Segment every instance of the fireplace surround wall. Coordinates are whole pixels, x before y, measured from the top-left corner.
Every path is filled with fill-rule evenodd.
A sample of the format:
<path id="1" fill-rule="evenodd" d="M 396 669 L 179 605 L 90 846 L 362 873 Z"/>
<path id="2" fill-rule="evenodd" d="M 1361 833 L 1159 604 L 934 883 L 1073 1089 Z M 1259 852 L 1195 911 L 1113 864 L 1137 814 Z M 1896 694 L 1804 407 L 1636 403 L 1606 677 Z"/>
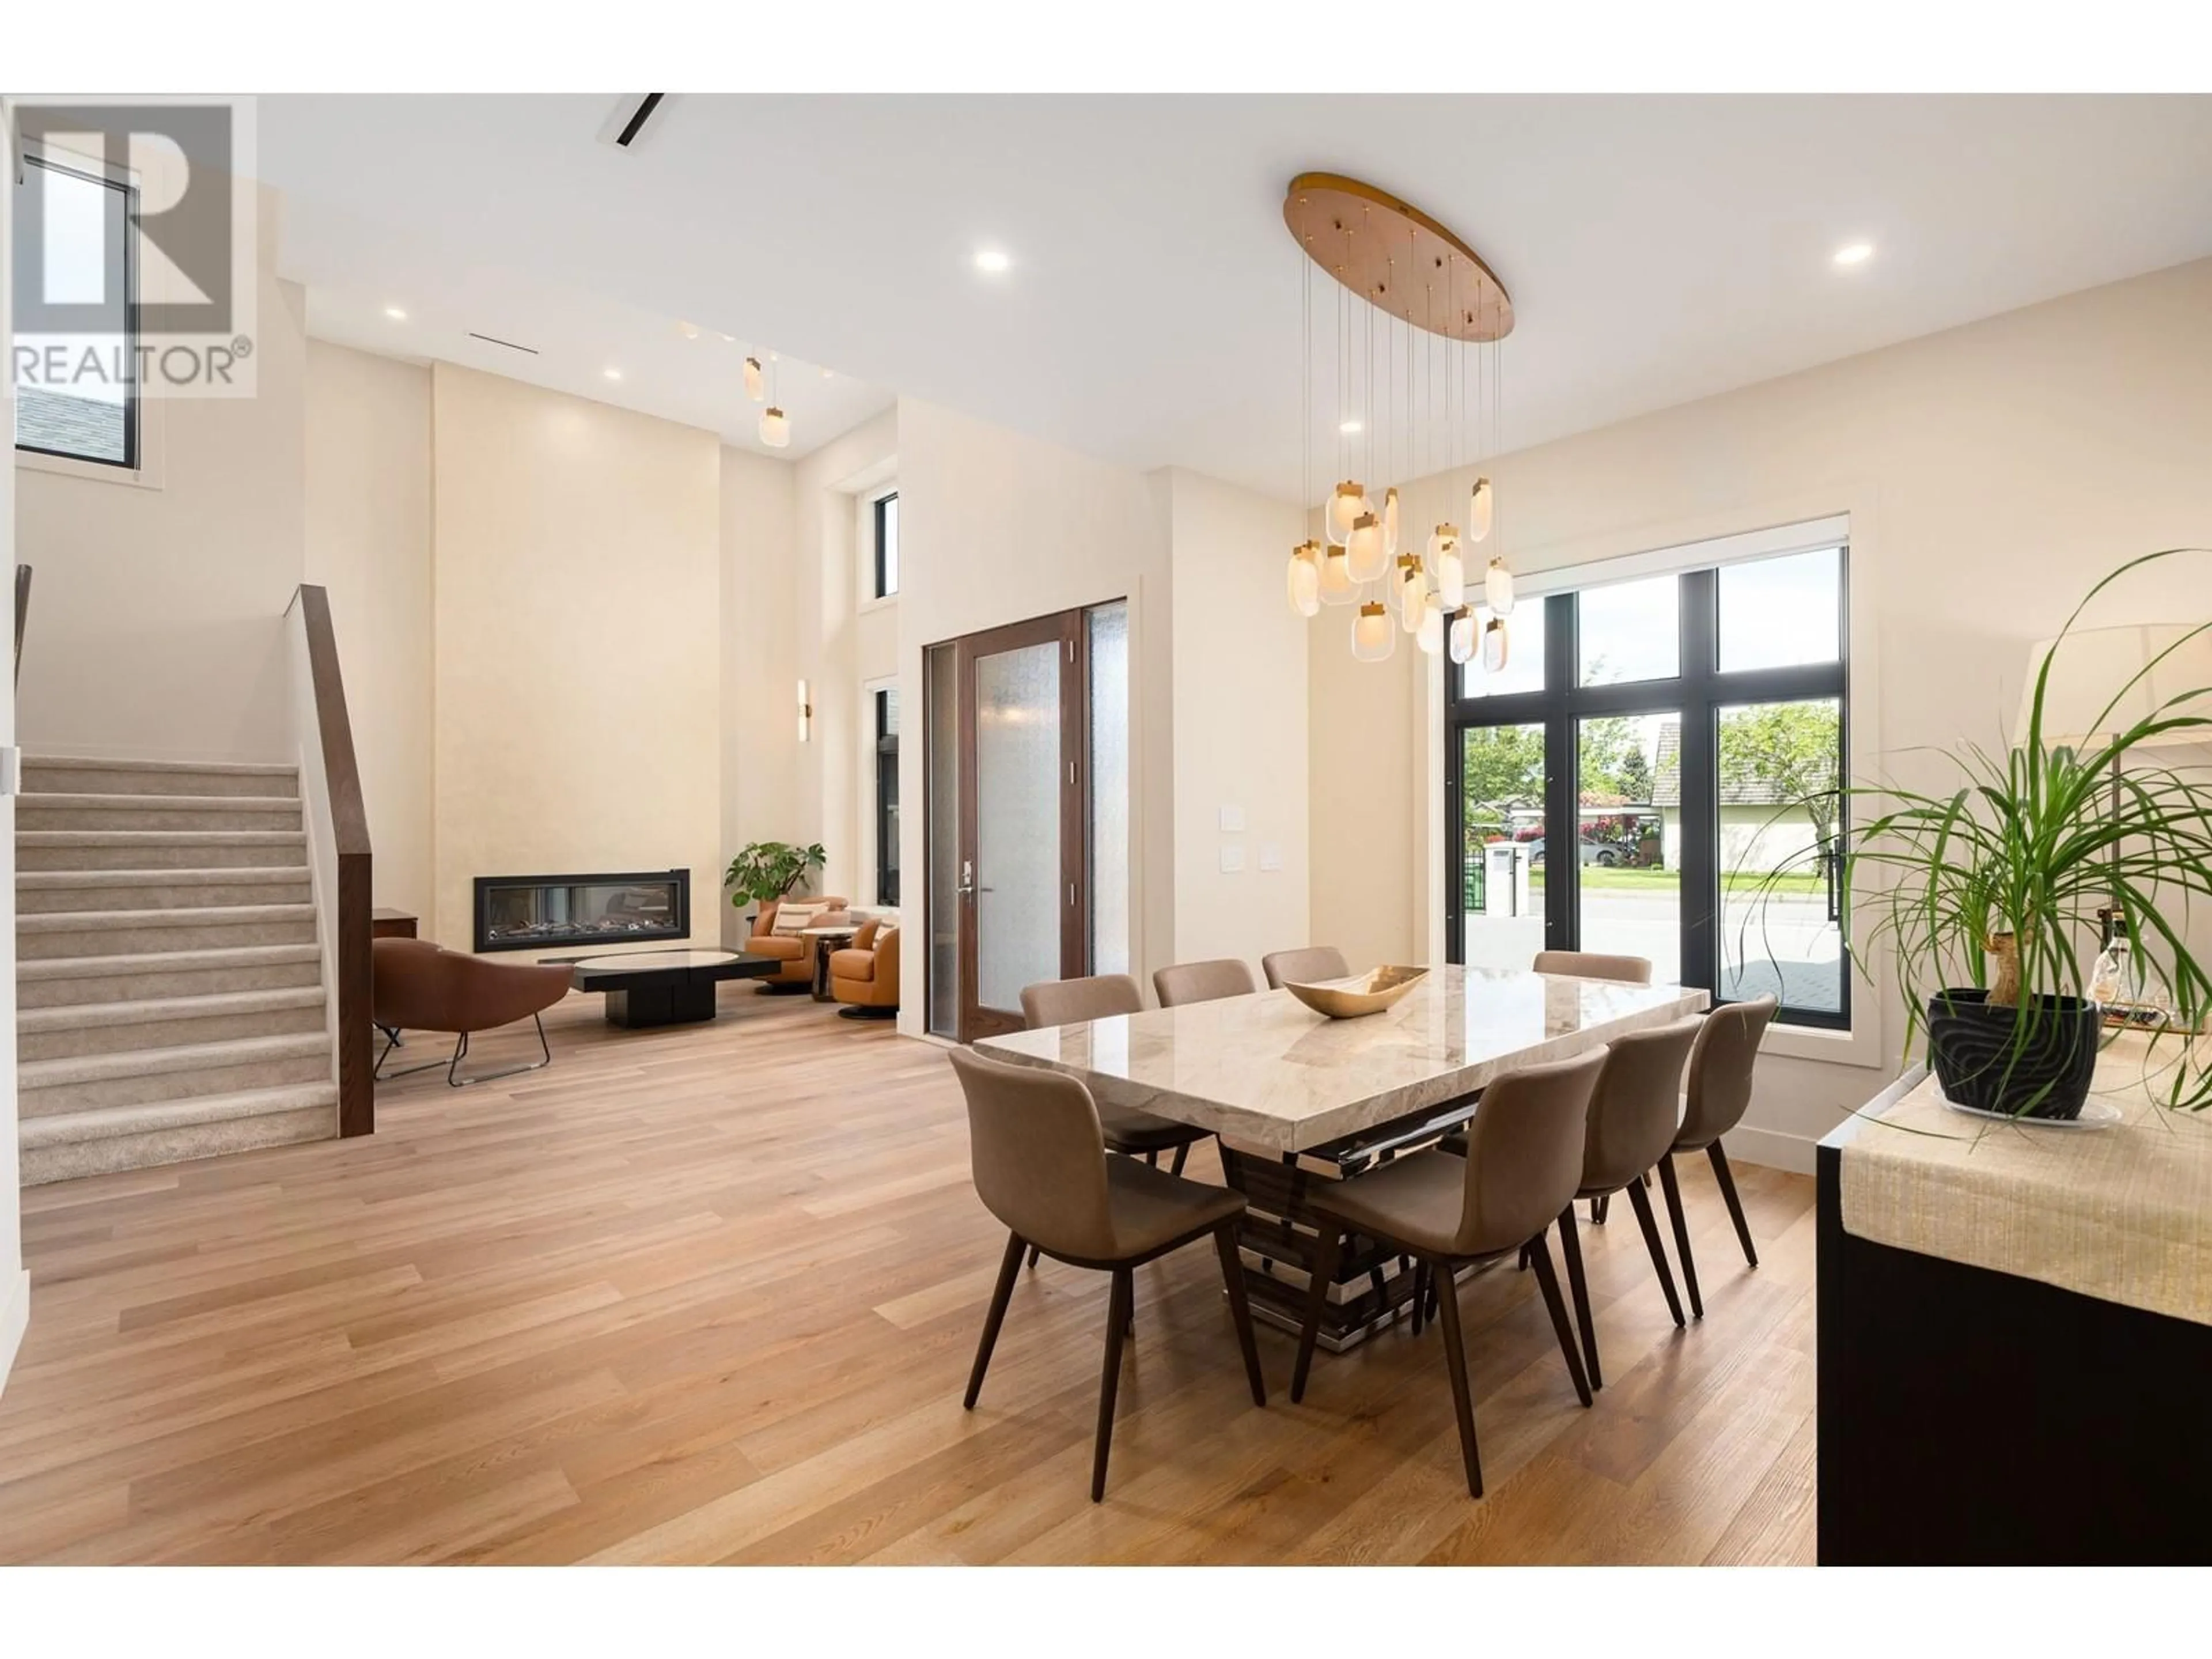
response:
<path id="1" fill-rule="evenodd" d="M 572 874 L 478 876 L 474 880 L 474 950 L 478 952 L 636 943 L 687 939 L 690 932 L 690 873 L 688 867 L 655 872 Z"/>

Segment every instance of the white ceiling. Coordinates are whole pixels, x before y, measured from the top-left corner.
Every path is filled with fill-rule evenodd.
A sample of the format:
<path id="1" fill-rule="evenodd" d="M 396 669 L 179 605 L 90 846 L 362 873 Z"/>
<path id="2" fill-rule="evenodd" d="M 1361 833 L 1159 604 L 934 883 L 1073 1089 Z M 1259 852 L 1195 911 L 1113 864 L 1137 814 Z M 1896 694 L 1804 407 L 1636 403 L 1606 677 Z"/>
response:
<path id="1" fill-rule="evenodd" d="M 261 171 L 289 195 L 286 270 L 308 283 L 317 335 L 514 370 L 450 345 L 461 328 L 531 337 L 563 366 L 542 381 L 747 436 L 727 346 L 677 337 L 678 319 L 840 370 L 786 374 L 799 449 L 880 408 L 896 388 L 1139 469 L 1177 463 L 1289 498 L 1300 490 L 1299 256 L 1279 218 L 1287 179 L 1310 168 L 1353 173 L 1415 203 L 1469 240 L 1513 290 L 1519 326 L 1505 349 L 1506 443 L 1515 447 L 1802 368 L 2089 286 L 2212 253 L 2212 97 L 672 97 L 630 153 L 599 142 L 616 95 L 267 98 L 261 101 Z M 407 303 L 425 337 L 397 342 L 382 306 Z M 1863 238 L 1878 249 L 1866 265 L 1839 271 L 1833 250 Z M 979 276 L 971 255 L 988 244 L 1012 256 L 1008 274 Z M 1336 410 L 1322 410 L 1314 428 L 1333 441 Z M 599 378 L 619 356 L 624 382 Z"/>

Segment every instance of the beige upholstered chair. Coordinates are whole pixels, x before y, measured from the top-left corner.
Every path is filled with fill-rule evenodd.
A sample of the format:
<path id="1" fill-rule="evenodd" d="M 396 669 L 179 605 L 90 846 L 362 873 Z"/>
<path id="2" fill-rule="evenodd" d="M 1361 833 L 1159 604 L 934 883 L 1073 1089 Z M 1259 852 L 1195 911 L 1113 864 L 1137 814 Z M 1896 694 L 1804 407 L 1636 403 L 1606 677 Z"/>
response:
<path id="1" fill-rule="evenodd" d="M 1289 983 L 1309 984 L 1349 976 L 1351 971 L 1342 953 L 1333 946 L 1317 946 L 1271 953 L 1261 957 L 1261 970 L 1270 989 L 1279 989 Z"/>
<path id="2" fill-rule="evenodd" d="M 1538 973 L 1615 981 L 1639 985 L 1651 982 L 1651 963 L 1648 959 L 1632 956 L 1562 951 L 1539 951 L 1531 967 Z"/>
<path id="3" fill-rule="evenodd" d="M 1632 1204 L 1675 1325 L 1686 1322 L 1643 1181 L 1666 1156 L 1674 1137 L 1683 1070 L 1701 1024 L 1694 1018 L 1616 1038 L 1611 1044 L 1590 1100 L 1581 1181 L 1573 1197 L 1595 1200 L 1625 1190 Z M 1602 1388 L 1602 1377 L 1572 1202 L 1559 1213 L 1563 1247 L 1591 1386 Z"/>
<path id="4" fill-rule="evenodd" d="M 840 1010 L 842 1017 L 858 1018 L 891 1018 L 897 1013 L 900 989 L 900 931 L 896 923 L 871 920 L 860 927 L 850 946 L 833 951 L 828 964 L 829 988 L 835 1000 L 847 1006 Z"/>
<path id="5" fill-rule="evenodd" d="M 1071 1264 L 1112 1274 L 1091 1487 L 1093 1502 L 1103 1499 L 1123 1342 L 1133 1319 L 1133 1268 L 1210 1234 L 1214 1240 L 1254 1403 L 1267 1402 L 1235 1234 L 1246 1202 L 1241 1194 L 1185 1180 L 1128 1158 L 1107 1157 L 1099 1117 L 1089 1091 L 1076 1079 L 957 1050 L 950 1057 L 967 1099 L 975 1186 L 984 1205 L 1010 1231 L 963 1403 L 974 1409 L 1027 1247 Z"/>
<path id="6" fill-rule="evenodd" d="M 1764 1034 L 1777 1011 L 1778 999 L 1771 995 L 1724 1006 L 1705 1017 L 1690 1054 L 1681 1122 L 1667 1155 L 1658 1164 L 1659 1177 L 1668 1209 L 1693 1317 L 1702 1317 L 1701 1297 L 1673 1161 L 1674 1154 L 1704 1151 L 1707 1153 L 1749 1267 L 1758 1267 L 1758 1257 L 1720 1138 L 1737 1126 L 1749 1103 L 1756 1060 Z"/>
<path id="7" fill-rule="evenodd" d="M 1572 1060 L 1511 1073 L 1489 1084 L 1468 1131 L 1465 1158 L 1432 1151 L 1416 1152 L 1341 1182 L 1310 1182 L 1308 1199 L 1322 1224 L 1291 1387 L 1292 1401 L 1302 1401 L 1322 1312 L 1348 1230 L 1414 1257 L 1436 1294 L 1469 1492 L 1479 1498 L 1482 1484 L 1457 1303 L 1455 1272 L 1468 1263 L 1526 1249 L 1535 1270 L 1563 1355 L 1582 1404 L 1592 1402 L 1545 1237 L 1552 1218 L 1571 1205 L 1581 1176 L 1589 1100 L 1606 1058 L 1601 1048 Z"/>
<path id="8" fill-rule="evenodd" d="M 1162 1007 L 1171 1007 L 1253 994 L 1258 990 L 1248 965 L 1241 959 L 1227 958 L 1173 965 L 1158 969 L 1153 975 L 1154 989 Z"/>

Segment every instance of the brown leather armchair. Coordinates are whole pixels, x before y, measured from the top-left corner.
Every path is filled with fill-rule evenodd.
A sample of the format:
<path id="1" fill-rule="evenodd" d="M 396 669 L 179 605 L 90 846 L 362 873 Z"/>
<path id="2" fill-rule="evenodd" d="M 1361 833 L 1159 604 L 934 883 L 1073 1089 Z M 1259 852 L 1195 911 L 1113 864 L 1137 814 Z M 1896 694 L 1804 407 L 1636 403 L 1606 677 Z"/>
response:
<path id="1" fill-rule="evenodd" d="M 776 915 L 783 900 L 765 901 L 754 921 L 754 932 L 744 947 L 747 954 L 777 957 L 781 964 L 776 971 L 761 980 L 763 984 L 781 988 L 812 988 L 815 941 L 798 935 L 776 935 L 773 931 Z M 826 907 L 841 920 L 849 902 L 841 896 L 827 896 L 795 902 Z"/>
<path id="2" fill-rule="evenodd" d="M 382 938 L 373 941 L 373 1020 L 389 1037 L 374 1072 L 379 1079 L 404 1076 L 435 1066 L 435 1061 L 386 1073 L 383 1064 L 398 1043 L 398 1032 L 408 1029 L 454 1033 L 458 1039 L 447 1068 L 448 1085 L 458 1087 L 540 1068 L 551 1060 L 539 1014 L 568 994 L 572 971 L 565 965 L 505 963 L 449 951 L 428 940 Z M 541 1060 L 469 1077 L 460 1076 L 458 1067 L 468 1052 L 470 1036 L 526 1018 L 533 1019 L 541 1046 Z"/>
<path id="3" fill-rule="evenodd" d="M 900 964 L 899 928 L 896 923 L 872 921 L 863 925 L 849 947 L 834 951 L 829 962 L 830 987 L 836 1001 L 848 1006 L 840 1009 L 841 1017 L 854 1018 L 887 1018 L 895 1016 L 898 1009 Z"/>

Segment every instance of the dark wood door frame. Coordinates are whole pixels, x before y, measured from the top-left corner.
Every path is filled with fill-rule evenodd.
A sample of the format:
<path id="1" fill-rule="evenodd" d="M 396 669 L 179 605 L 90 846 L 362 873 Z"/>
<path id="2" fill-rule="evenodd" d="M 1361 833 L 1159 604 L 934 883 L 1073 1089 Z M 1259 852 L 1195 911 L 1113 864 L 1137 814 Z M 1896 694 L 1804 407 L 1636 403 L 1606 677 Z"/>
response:
<path id="1" fill-rule="evenodd" d="M 1059 784 L 1059 842 L 1061 977 L 1079 976 L 1088 970 L 1087 797 L 1089 667 L 1085 611 L 1077 609 L 987 630 L 954 641 L 958 714 L 958 862 L 963 873 L 974 872 L 973 881 L 963 881 L 958 896 L 959 1037 L 963 1042 L 1020 1030 L 1024 1023 L 1018 1011 L 988 1008 L 981 1004 L 976 890 L 988 876 L 977 865 L 976 669 L 981 659 L 1049 642 L 1060 647 L 1060 757 Z"/>

